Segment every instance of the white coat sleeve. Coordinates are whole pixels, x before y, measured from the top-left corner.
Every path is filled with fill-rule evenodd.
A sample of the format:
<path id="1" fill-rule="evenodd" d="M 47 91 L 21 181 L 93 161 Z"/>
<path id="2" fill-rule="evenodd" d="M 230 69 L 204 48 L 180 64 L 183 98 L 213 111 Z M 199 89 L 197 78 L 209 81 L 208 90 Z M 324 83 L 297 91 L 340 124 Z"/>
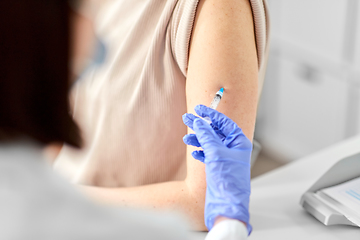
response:
<path id="1" fill-rule="evenodd" d="M 246 240 L 248 235 L 248 232 L 246 227 L 245 224 L 237 220 L 224 220 L 214 226 L 211 230 L 207 235 L 205 239 L 206 240 Z"/>

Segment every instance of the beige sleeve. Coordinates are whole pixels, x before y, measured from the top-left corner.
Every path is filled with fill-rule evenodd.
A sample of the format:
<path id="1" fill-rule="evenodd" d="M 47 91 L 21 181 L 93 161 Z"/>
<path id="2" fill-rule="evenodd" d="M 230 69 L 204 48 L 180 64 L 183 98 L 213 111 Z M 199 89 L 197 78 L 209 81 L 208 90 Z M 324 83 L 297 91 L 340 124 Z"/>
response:
<path id="1" fill-rule="evenodd" d="M 267 64 L 269 52 L 269 43 L 270 25 L 268 11 L 267 4 L 266 0 L 250 0 L 253 13 L 254 22 L 255 26 L 255 33 L 257 50 L 259 69 L 259 73 L 258 77 L 259 81 L 259 88 L 258 92 L 260 98 L 264 80 Z"/>
<path id="2" fill-rule="evenodd" d="M 179 0 L 174 10 L 172 18 L 170 23 L 171 29 L 171 44 L 173 55 L 182 73 L 186 76 L 187 72 L 188 60 L 190 41 L 191 36 L 196 14 L 197 7 L 200 0 Z"/>

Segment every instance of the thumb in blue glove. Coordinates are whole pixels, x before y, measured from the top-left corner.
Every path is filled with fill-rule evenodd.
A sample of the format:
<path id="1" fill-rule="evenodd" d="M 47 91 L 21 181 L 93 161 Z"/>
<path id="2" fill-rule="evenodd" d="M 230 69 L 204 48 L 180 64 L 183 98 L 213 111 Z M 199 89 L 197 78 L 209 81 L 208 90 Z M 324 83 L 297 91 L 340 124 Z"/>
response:
<path id="1" fill-rule="evenodd" d="M 204 148 L 203 151 L 194 151 L 192 154 L 195 158 L 205 163 L 206 178 L 207 184 L 205 207 L 205 224 L 210 231 L 217 217 L 222 216 L 239 220 L 243 222 L 247 225 L 249 234 L 252 228 L 249 222 L 249 214 L 248 210 L 249 206 L 250 186 L 250 162 L 252 145 L 239 127 L 229 118 L 215 110 L 199 104 L 195 109 L 196 113 L 202 117 L 209 117 L 212 122 L 211 126 L 202 119 L 191 114 L 184 114 L 183 119 L 184 123 L 195 131 L 195 134 L 189 134 L 184 137 L 184 141 L 186 144 Z"/>

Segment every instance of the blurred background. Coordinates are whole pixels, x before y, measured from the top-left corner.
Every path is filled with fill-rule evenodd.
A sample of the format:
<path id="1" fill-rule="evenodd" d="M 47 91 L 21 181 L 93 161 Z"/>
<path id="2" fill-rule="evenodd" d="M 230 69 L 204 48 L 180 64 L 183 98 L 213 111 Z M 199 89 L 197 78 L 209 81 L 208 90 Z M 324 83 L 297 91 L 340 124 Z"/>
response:
<path id="1" fill-rule="evenodd" d="M 328 146 L 360 133 L 360 1 L 353 0 L 267 0 L 270 12 L 271 26 L 270 54 L 265 82 L 259 107 L 255 137 L 262 146 L 262 150 L 253 170 L 253 178 L 265 172 L 296 160 Z"/>

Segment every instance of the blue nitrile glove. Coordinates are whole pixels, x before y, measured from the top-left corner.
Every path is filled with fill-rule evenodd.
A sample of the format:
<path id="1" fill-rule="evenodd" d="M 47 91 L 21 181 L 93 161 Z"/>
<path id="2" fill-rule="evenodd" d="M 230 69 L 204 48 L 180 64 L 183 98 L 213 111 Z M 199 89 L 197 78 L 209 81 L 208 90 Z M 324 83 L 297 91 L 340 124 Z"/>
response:
<path id="1" fill-rule="evenodd" d="M 195 107 L 196 113 L 201 117 L 209 117 L 212 122 L 211 126 L 202 119 L 191 114 L 183 114 L 183 120 L 186 125 L 195 131 L 195 134 L 189 134 L 184 136 L 184 142 L 189 145 L 203 148 L 203 150 L 193 152 L 192 157 L 205 163 L 206 179 L 207 185 L 205 207 L 205 224 L 210 231 L 217 216 L 222 216 L 239 220 L 246 223 L 249 235 L 252 229 L 249 223 L 249 215 L 250 177 L 250 163 L 252 148 L 252 144 L 239 127 L 232 120 L 221 113 L 208 107 L 201 105 Z"/>

